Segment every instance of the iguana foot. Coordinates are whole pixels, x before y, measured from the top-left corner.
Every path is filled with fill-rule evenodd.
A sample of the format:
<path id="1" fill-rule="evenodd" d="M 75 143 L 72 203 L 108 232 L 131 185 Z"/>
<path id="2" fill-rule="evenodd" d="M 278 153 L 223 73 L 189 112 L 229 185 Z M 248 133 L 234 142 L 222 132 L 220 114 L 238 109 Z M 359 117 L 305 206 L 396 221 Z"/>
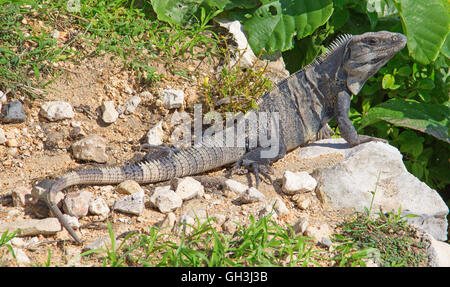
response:
<path id="1" fill-rule="evenodd" d="M 326 124 L 317 132 L 316 139 L 317 140 L 329 139 L 330 138 L 335 134 L 333 130 Z"/>
<path id="2" fill-rule="evenodd" d="M 365 135 L 358 135 L 357 140 L 357 142 L 353 143 L 349 143 L 353 146 L 356 146 L 363 143 L 372 142 L 370 141 L 380 142 L 388 144 L 389 143 L 386 139 L 376 138 L 378 137 L 373 137 Z"/>
<path id="3" fill-rule="evenodd" d="M 231 175 L 232 175 L 238 170 L 244 167 L 248 170 L 251 168 L 252 171 L 255 176 L 255 183 L 256 187 L 258 187 L 260 182 L 261 175 L 268 180 L 268 182 L 272 185 L 273 181 L 269 173 L 274 173 L 273 168 L 270 163 L 265 163 L 259 162 L 249 159 L 241 158 L 235 165 L 232 169 L 231 171 Z"/>

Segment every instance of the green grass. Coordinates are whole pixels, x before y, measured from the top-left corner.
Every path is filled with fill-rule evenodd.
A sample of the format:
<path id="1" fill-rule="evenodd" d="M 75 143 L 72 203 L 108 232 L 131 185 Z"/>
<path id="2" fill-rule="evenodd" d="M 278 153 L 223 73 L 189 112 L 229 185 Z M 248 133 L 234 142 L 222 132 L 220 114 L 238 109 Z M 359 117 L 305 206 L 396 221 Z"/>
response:
<path id="1" fill-rule="evenodd" d="M 413 266 L 426 266 L 425 243 L 416 238 L 415 229 L 409 226 L 404 217 L 393 213 L 381 214 L 375 219 L 370 219 L 366 213 L 357 213 L 339 225 L 342 230 L 339 234 L 334 234 L 332 239 L 334 247 L 330 250 L 318 249 L 311 238 L 297 235 L 290 229 L 282 228 L 267 216 L 257 220 L 250 216 L 250 224 L 239 227 L 234 234 L 219 232 L 213 227 L 214 218 L 209 218 L 206 222 L 187 225 L 192 228 L 192 232 L 176 235 L 172 232 L 153 226 L 145 233 L 129 233 L 117 240 L 109 221 L 108 228 L 111 243 L 104 247 L 88 251 L 76 256 L 89 261 L 98 262 L 98 266 L 111 267 L 131 266 L 156 267 L 226 267 L 281 266 L 285 267 L 340 266 L 366 266 L 369 258 L 384 267 Z M 16 234 L 4 232 L 0 239 L 0 248 L 7 247 L 14 256 L 11 245 L 7 244 Z M 46 261 L 42 264 L 35 264 L 32 266 L 51 266 L 51 250 L 48 249 Z"/>
<path id="2" fill-rule="evenodd" d="M 426 244 L 416 237 L 416 230 L 407 224 L 406 218 L 391 212 L 386 214 L 380 213 L 376 219 L 369 219 L 366 214 L 358 213 L 350 219 L 340 225 L 343 231 L 340 235 L 335 234 L 335 241 L 341 243 L 338 249 L 338 255 L 333 258 L 339 266 L 365 266 L 367 258 L 372 258 L 383 267 L 406 266 L 426 266 L 426 256 L 425 252 Z"/>
<path id="3" fill-rule="evenodd" d="M 282 228 L 266 216 L 256 222 L 252 216 L 249 226 L 242 226 L 233 234 L 227 234 L 216 231 L 212 226 L 213 218 L 209 218 L 207 222 L 188 225 L 194 229 L 189 235 L 182 234 L 180 238 L 165 232 L 153 226 L 147 234 L 128 234 L 121 242 L 120 246 L 116 248 L 116 241 L 110 225 L 109 227 L 111 245 L 103 249 L 88 251 L 80 256 L 91 256 L 95 253 L 106 253 L 103 259 L 103 266 L 131 266 L 186 267 L 251 266 L 307 266 L 318 265 L 316 259 L 320 258 L 319 254 L 313 250 L 314 243 L 306 237 L 295 235 L 290 231 Z"/>
<path id="4" fill-rule="evenodd" d="M 134 69 L 144 84 L 159 80 L 163 75 L 158 74 L 151 64 L 155 60 L 163 60 L 171 72 L 175 71 L 174 61 L 188 57 L 203 59 L 215 54 L 219 37 L 210 28 L 209 21 L 214 15 L 201 14 L 197 21 L 186 27 L 173 27 L 156 19 L 148 1 L 140 1 L 139 5 L 135 5 L 134 1 L 122 0 L 97 0 L 81 1 L 80 11 L 68 12 L 66 0 L 49 1 L 21 0 L 9 2 L 0 2 L 0 82 L 0 90 L 35 97 L 45 93 L 45 88 L 65 71 L 53 63 L 72 61 L 76 63 L 86 58 L 93 57 L 103 53 L 110 53 L 122 59 L 126 68 Z M 63 43 L 52 37 L 55 30 L 67 33 Z M 194 53 L 195 46 L 202 47 L 202 52 Z"/>
<path id="5" fill-rule="evenodd" d="M 374 201 L 378 186 L 381 172 L 379 173 L 376 182 L 375 189 L 372 193 L 372 198 L 369 208 L 365 207 L 363 213 L 357 212 L 338 226 L 343 229 L 340 234 L 334 234 L 334 242 L 338 244 L 336 250 L 336 254 L 332 259 L 337 266 L 365 266 L 369 259 L 376 264 L 384 267 L 405 266 L 426 266 L 426 244 L 416 237 L 416 230 L 407 223 L 406 217 L 415 217 L 415 215 L 401 216 L 401 208 L 399 208 L 396 214 L 392 212 L 384 213 L 380 210 L 377 217 L 373 218 L 372 214 Z"/>

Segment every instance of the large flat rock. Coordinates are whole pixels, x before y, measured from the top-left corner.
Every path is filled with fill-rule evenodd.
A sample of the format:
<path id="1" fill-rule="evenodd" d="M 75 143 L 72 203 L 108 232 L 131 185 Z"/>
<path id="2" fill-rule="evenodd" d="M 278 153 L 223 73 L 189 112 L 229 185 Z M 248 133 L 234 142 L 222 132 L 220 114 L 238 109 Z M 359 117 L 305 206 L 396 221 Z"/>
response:
<path id="1" fill-rule="evenodd" d="M 343 156 L 343 160 L 330 167 L 315 170 L 313 174 L 318 183 L 318 191 L 323 202 L 337 208 L 351 208 L 358 211 L 363 211 L 365 207 L 369 208 L 372 197 L 372 192 L 376 190 L 373 208 L 375 212 L 380 210 L 384 212 L 391 211 L 397 212 L 400 206 L 403 214 L 414 214 L 418 216 L 407 220 L 426 231 L 439 240 L 447 240 L 447 217 L 449 210 L 445 203 L 437 192 L 429 187 L 407 171 L 403 163 L 401 154 L 395 147 L 379 142 L 369 142 L 352 148 L 342 139 L 332 139 L 319 141 L 299 151 L 299 157 L 312 159 L 325 154 L 336 153 Z"/>

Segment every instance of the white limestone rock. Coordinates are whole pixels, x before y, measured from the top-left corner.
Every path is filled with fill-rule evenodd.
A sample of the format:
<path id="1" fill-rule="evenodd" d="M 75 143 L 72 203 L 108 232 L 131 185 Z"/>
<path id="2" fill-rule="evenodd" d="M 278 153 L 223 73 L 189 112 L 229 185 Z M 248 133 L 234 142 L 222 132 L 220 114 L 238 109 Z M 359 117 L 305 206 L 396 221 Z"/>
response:
<path id="1" fill-rule="evenodd" d="M 283 180 L 282 191 L 285 193 L 290 195 L 298 193 L 309 192 L 314 190 L 317 184 L 316 180 L 306 172 L 296 172 L 286 171 L 283 176 Z"/>
<path id="2" fill-rule="evenodd" d="M 252 188 L 249 188 L 239 196 L 237 200 L 243 203 L 253 203 L 263 201 L 265 200 L 265 198 L 264 194 L 263 194 L 255 188 L 254 187 L 250 187 Z"/>
<path id="3" fill-rule="evenodd" d="M 196 197 L 200 197 L 203 196 L 204 192 L 204 188 L 202 184 L 198 181 L 194 179 L 191 177 L 186 177 L 184 178 L 177 178 L 172 181 L 172 184 L 175 190 L 175 192 L 183 201 L 192 199 Z"/>
<path id="4" fill-rule="evenodd" d="M 173 109 L 182 107 L 184 104 L 184 92 L 180 90 L 167 89 L 163 91 L 162 90 L 161 95 L 163 106 L 167 109 Z"/>
<path id="5" fill-rule="evenodd" d="M 105 163 L 109 157 L 106 154 L 106 145 L 107 141 L 103 138 L 94 134 L 91 134 L 79 140 L 72 144 L 72 153 L 75 158 L 81 160 L 90 161 L 94 161 L 100 163 Z"/>
<path id="6" fill-rule="evenodd" d="M 162 125 L 162 121 L 159 122 L 147 132 L 146 137 L 146 143 L 150 145 L 154 145 L 158 146 L 163 144 L 164 131 L 163 130 Z"/>
<path id="7" fill-rule="evenodd" d="M 50 121 L 56 121 L 73 118 L 75 114 L 74 114 L 72 106 L 70 103 L 63 101 L 49 101 L 51 102 L 47 102 L 42 105 L 40 111 L 40 115 Z"/>
<path id="8" fill-rule="evenodd" d="M 104 123 L 111 124 L 118 120 L 119 114 L 115 108 L 115 106 L 114 101 L 104 101 L 101 107 L 102 113 L 102 119 Z"/>
<path id="9" fill-rule="evenodd" d="M 167 186 L 157 187 L 156 186 L 155 190 L 150 198 L 150 202 L 156 207 L 163 213 L 167 213 L 173 211 L 178 208 L 182 206 L 182 201 L 181 197 L 172 190 L 170 189 L 170 185 Z"/>
<path id="10" fill-rule="evenodd" d="M 428 232 L 439 240 L 447 240 L 447 221 L 446 217 L 449 211 L 445 203 L 437 192 L 429 187 L 407 171 L 403 163 L 401 154 L 395 147 L 379 142 L 370 142 L 346 149 L 347 144 L 342 138 L 339 143 L 335 140 L 331 143 L 324 141 L 315 142 L 315 146 L 324 145 L 331 148 L 345 149 L 343 160 L 330 167 L 316 170 L 312 175 L 317 179 L 319 193 L 323 202 L 337 208 L 352 208 L 358 211 L 363 211 L 365 207 L 369 207 L 372 199 L 372 192 L 377 188 L 373 205 L 374 212 L 381 209 L 385 212 L 390 211 L 396 212 L 401 206 L 402 213 L 419 215 L 419 217 L 408 218 L 409 222 Z M 378 175 L 380 180 L 377 185 Z"/>

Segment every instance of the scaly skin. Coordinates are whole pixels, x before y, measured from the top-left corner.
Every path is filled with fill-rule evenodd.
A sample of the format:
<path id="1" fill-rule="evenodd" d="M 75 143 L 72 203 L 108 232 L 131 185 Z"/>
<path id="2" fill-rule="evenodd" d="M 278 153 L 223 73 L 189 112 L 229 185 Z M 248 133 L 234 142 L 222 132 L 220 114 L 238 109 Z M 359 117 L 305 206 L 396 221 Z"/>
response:
<path id="1" fill-rule="evenodd" d="M 353 146 L 366 142 L 384 140 L 357 134 L 348 116 L 351 94 L 358 94 L 365 82 L 381 68 L 388 60 L 406 45 L 406 37 L 400 34 L 382 31 L 373 33 L 371 32 L 356 36 L 345 35 L 331 44 L 327 53 L 317 58 L 315 62 L 298 71 L 279 83 L 261 97 L 258 103 L 258 112 L 277 112 L 279 116 L 279 127 L 278 136 L 279 140 L 278 153 L 270 158 L 261 155 L 271 147 L 259 143 L 254 147 L 226 147 L 223 141 L 212 138 L 204 139 L 203 144 L 179 151 L 169 152 L 164 156 L 153 157 L 149 156 L 142 162 L 120 167 L 99 168 L 80 170 L 63 175 L 52 185 L 47 195 L 47 204 L 51 210 L 78 243 L 82 242 L 63 217 L 54 200 L 57 193 L 70 186 L 82 184 L 96 185 L 107 184 L 117 184 L 125 180 L 131 179 L 143 184 L 168 180 L 173 178 L 196 174 L 233 163 L 238 167 L 252 168 L 256 178 L 256 186 L 259 182 L 259 173 L 266 175 L 265 166 L 283 157 L 285 153 L 316 139 L 318 134 L 323 133 L 329 120 L 336 117 L 342 137 Z"/>

